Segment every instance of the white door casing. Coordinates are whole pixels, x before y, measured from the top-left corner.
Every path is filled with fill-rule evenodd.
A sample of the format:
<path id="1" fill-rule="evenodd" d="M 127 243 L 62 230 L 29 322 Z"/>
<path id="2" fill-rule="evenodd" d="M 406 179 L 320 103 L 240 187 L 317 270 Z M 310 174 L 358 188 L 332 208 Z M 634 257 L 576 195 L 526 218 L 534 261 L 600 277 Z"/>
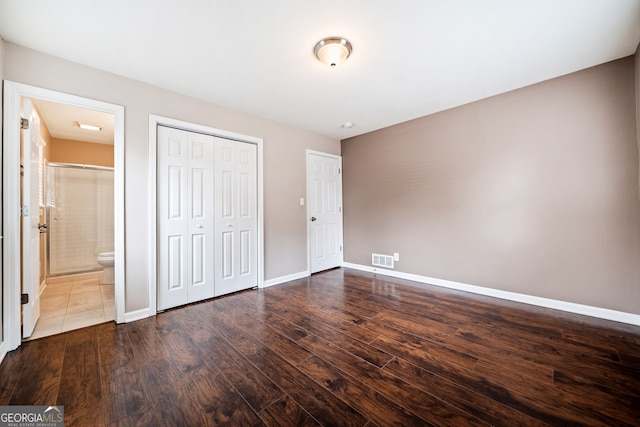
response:
<path id="1" fill-rule="evenodd" d="M 161 310 L 257 286 L 258 274 L 258 246 L 257 145 L 164 126 L 157 126 L 157 208 L 158 276 L 157 307 Z"/>
<path id="2" fill-rule="evenodd" d="M 257 190 L 257 148 L 255 144 L 247 143 L 220 138 L 216 138 L 215 151 L 215 201 L 216 216 L 215 233 L 216 237 L 215 284 L 215 295 L 217 296 L 257 286 L 258 282 L 258 264 L 257 227 L 258 223 Z"/>
<path id="3" fill-rule="evenodd" d="M 31 336 L 40 315 L 40 237 L 39 222 L 40 218 L 39 209 L 39 169 L 39 131 L 40 119 L 33 107 L 30 99 L 24 99 L 23 113 L 29 122 L 28 127 L 22 131 L 23 151 L 23 167 L 22 230 L 23 235 L 22 254 L 23 281 L 22 292 L 28 295 L 28 303 L 22 305 L 23 311 L 23 338 Z"/>
<path id="4" fill-rule="evenodd" d="M 256 178 L 257 194 L 257 230 L 256 234 L 257 242 L 257 287 L 264 287 L 264 238 L 263 167 L 263 140 L 257 137 L 241 134 L 181 120 L 149 114 L 149 184 L 150 188 L 149 203 L 149 272 L 150 283 L 149 290 L 149 315 L 153 315 L 158 312 L 157 297 L 159 286 L 158 272 L 160 267 L 159 250 L 157 215 L 158 204 L 157 197 L 160 191 L 157 172 L 158 158 L 158 150 L 157 129 L 159 125 L 218 137 L 228 140 L 239 141 L 254 145 L 257 151 L 257 174 Z"/>
<path id="5" fill-rule="evenodd" d="M 22 269 L 20 263 L 21 256 L 20 197 L 20 133 L 21 99 L 27 98 L 38 99 L 100 111 L 114 115 L 114 191 L 115 223 L 114 227 L 115 241 L 115 292 L 116 322 L 120 323 L 130 320 L 125 314 L 125 287 L 124 202 L 124 106 L 117 105 L 5 80 L 3 96 L 3 154 L 2 158 L 3 216 L 3 234 L 2 238 L 3 250 L 2 268 L 3 272 L 2 325 L 3 331 L 0 346 L 0 361 L 6 352 L 19 348 L 22 336 L 21 331 L 20 278 Z"/>
<path id="6" fill-rule="evenodd" d="M 158 209 L 158 239 L 159 243 L 158 284 L 158 309 L 165 309 L 213 297 L 214 293 L 213 258 L 213 226 L 214 222 L 213 197 L 213 136 L 206 135 L 160 126 L 156 129 L 158 133 Z"/>
<path id="7" fill-rule="evenodd" d="M 342 243 L 343 239 L 342 190 L 341 157 L 307 150 L 307 197 L 309 272 L 313 273 L 336 267 L 341 266 L 343 261 Z"/>

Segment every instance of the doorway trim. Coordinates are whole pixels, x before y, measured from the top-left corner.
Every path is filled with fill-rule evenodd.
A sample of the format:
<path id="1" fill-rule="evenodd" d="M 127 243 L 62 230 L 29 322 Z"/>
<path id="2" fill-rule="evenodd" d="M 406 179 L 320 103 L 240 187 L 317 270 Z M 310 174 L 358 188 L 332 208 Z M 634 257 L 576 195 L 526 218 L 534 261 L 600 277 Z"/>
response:
<path id="1" fill-rule="evenodd" d="M 149 162 L 148 166 L 149 170 L 149 256 L 149 315 L 155 315 L 157 311 L 157 259 L 158 255 L 157 240 L 157 126 L 165 126 L 192 132 L 200 133 L 242 142 L 255 144 L 257 148 L 257 207 L 258 211 L 257 238 L 258 253 L 257 258 L 257 281 L 258 288 L 264 287 L 264 214 L 263 191 L 263 139 L 175 119 L 149 114 Z"/>
<path id="2" fill-rule="evenodd" d="M 313 274 L 312 270 L 311 253 L 311 226 L 310 219 L 312 215 L 310 210 L 311 208 L 311 204 L 309 198 L 311 192 L 310 187 L 310 156 L 313 155 L 325 157 L 338 160 L 340 170 L 342 170 L 342 156 L 313 150 L 307 148 L 305 161 L 306 167 L 305 185 L 306 187 L 306 213 L 307 235 L 307 271 L 309 275 Z M 340 171 L 340 198 L 339 202 L 341 219 L 340 236 L 339 234 L 340 246 L 340 260 L 338 266 L 342 266 L 344 262 L 344 237 L 343 188 L 342 171 Z"/>
<path id="3" fill-rule="evenodd" d="M 121 323 L 125 321 L 125 272 L 124 195 L 124 106 L 113 104 L 28 85 L 4 80 L 3 133 L 3 231 L 3 334 L 4 339 L 0 347 L 0 361 L 7 351 L 15 350 L 21 343 L 20 300 L 20 127 L 20 97 L 44 100 L 114 114 L 114 200 L 115 292 L 116 322 Z"/>

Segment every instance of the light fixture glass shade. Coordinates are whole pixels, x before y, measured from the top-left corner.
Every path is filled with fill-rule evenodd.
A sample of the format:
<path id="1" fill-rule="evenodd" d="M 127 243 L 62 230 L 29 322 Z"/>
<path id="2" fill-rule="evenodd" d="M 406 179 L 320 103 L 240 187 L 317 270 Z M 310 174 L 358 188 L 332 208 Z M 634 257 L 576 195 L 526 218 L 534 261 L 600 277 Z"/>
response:
<path id="1" fill-rule="evenodd" d="M 317 58 L 322 62 L 332 67 L 339 65 L 347 59 L 352 51 L 352 47 L 349 41 L 343 38 L 337 37 L 330 37 L 319 41 L 314 48 L 314 52 Z"/>

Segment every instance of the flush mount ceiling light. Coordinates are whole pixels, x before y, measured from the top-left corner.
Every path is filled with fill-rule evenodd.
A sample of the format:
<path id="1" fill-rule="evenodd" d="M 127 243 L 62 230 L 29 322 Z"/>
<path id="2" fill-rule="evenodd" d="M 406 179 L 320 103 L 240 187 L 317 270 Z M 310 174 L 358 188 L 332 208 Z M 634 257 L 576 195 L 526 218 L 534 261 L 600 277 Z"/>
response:
<path id="1" fill-rule="evenodd" d="M 321 40 L 315 45 L 314 52 L 315 56 L 323 63 L 332 67 L 339 65 L 348 58 L 352 50 L 352 44 L 347 40 L 340 37 L 329 37 Z"/>
<path id="2" fill-rule="evenodd" d="M 78 127 L 85 130 L 100 131 L 104 128 L 100 125 L 96 125 L 84 123 L 77 121 L 73 123 Z"/>

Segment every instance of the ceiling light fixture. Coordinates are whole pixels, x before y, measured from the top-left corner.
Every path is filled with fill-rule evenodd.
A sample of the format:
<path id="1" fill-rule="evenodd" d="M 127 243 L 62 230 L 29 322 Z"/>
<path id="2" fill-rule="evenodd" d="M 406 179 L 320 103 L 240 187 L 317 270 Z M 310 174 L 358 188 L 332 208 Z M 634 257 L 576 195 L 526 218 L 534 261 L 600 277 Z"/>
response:
<path id="1" fill-rule="evenodd" d="M 315 45 L 314 52 L 315 56 L 323 63 L 332 67 L 339 65 L 343 62 L 350 56 L 352 49 L 351 43 L 346 39 L 339 37 L 329 37 L 321 40 Z"/>
<path id="2" fill-rule="evenodd" d="M 344 123 L 341 127 L 344 129 L 350 129 L 354 127 L 354 124 L 351 122 L 348 122 Z"/>
<path id="3" fill-rule="evenodd" d="M 73 123 L 80 128 L 86 130 L 96 131 L 100 131 L 104 128 L 103 127 L 99 125 L 95 125 L 83 123 L 77 121 Z"/>

